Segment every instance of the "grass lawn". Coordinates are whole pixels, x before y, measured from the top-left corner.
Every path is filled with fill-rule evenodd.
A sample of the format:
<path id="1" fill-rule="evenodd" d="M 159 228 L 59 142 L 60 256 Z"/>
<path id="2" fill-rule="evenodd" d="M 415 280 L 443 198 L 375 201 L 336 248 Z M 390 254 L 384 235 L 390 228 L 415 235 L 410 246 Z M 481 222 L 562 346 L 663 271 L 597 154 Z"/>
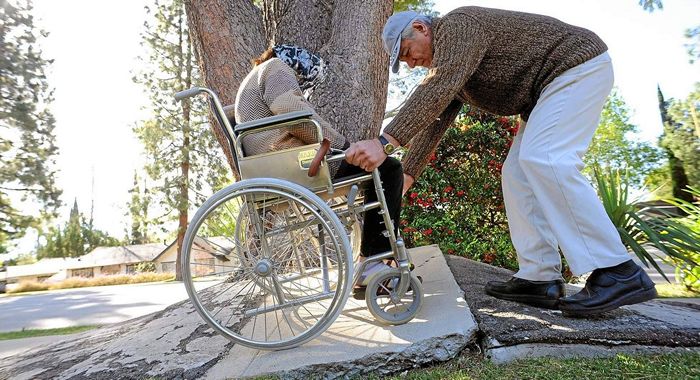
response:
<path id="1" fill-rule="evenodd" d="M 573 380 L 586 379 L 649 379 L 658 380 L 663 379 L 676 380 L 700 378 L 700 353 L 672 354 L 649 356 L 627 355 L 620 354 L 613 358 L 583 359 L 535 359 L 521 360 L 499 366 L 468 352 L 449 362 L 425 369 L 411 370 L 388 379 L 404 380 L 453 379 L 473 380 L 524 379 L 552 380 L 569 379 Z"/>
<path id="2" fill-rule="evenodd" d="M 678 284 L 657 284 L 656 287 L 659 297 L 660 298 L 696 298 L 700 297 L 700 293 L 688 290 L 685 286 Z"/>
<path id="3" fill-rule="evenodd" d="M 25 338 L 44 336 L 63 335 L 78 333 L 96 328 L 99 326 L 86 325 L 88 326 L 76 326 L 63 328 L 45 329 L 27 329 L 19 331 L 5 332 L 0 332 L 0 340 L 20 339 Z"/>

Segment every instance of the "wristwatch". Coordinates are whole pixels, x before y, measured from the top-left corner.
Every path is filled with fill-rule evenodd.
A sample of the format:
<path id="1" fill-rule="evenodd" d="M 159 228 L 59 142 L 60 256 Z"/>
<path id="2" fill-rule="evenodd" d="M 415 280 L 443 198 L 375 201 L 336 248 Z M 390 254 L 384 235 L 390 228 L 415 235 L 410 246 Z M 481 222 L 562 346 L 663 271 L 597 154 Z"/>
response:
<path id="1" fill-rule="evenodd" d="M 388 155 L 391 155 L 396 149 L 397 148 L 382 135 L 380 135 L 378 139 L 383 146 L 384 153 Z"/>

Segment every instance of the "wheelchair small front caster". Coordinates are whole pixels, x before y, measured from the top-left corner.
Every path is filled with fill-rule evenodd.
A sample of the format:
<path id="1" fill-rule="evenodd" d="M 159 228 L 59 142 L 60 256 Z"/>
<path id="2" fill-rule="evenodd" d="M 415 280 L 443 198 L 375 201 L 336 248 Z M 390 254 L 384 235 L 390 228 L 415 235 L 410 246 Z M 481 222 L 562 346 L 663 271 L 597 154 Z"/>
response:
<path id="1" fill-rule="evenodd" d="M 369 310 L 376 319 L 385 324 L 394 325 L 405 324 L 414 318 L 421 309 L 423 298 L 422 282 L 413 274 L 410 275 L 410 284 L 405 294 L 399 295 L 397 290 L 401 275 L 400 269 L 392 269 L 377 273 L 370 280 L 366 288 L 365 299 Z"/>

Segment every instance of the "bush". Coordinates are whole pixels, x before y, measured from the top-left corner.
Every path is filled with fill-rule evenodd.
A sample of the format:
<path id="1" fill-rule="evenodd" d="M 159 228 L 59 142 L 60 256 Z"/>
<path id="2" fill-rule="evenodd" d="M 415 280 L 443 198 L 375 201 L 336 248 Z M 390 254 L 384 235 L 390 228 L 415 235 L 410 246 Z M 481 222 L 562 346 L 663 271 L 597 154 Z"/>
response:
<path id="1" fill-rule="evenodd" d="M 510 241 L 501 187 L 501 169 L 519 124 L 516 118 L 497 117 L 482 113 L 468 112 L 460 117 L 455 126 L 448 129 L 439 146 L 430 158 L 428 166 L 404 198 L 400 229 L 408 247 L 437 243 L 444 253 L 455 254 L 491 264 L 513 269 L 517 268 L 516 254 Z"/>
<path id="2" fill-rule="evenodd" d="M 693 250 L 687 250 L 686 254 L 690 260 L 684 260 L 677 258 L 669 258 L 676 266 L 676 274 L 687 289 L 698 292 L 700 289 L 700 248 Z M 678 219 L 678 222 L 689 229 L 696 240 L 696 245 L 700 245 L 700 215 L 700 203 L 692 203 L 676 198 L 672 198 L 667 201 L 679 207 L 686 216 Z M 700 188 L 689 187 L 688 192 L 692 194 L 695 199 L 700 200 Z"/>
<path id="3" fill-rule="evenodd" d="M 17 286 L 11 287 L 7 286 L 6 291 L 8 294 L 25 292 L 38 291 L 48 290 L 50 286 L 46 283 L 35 281 L 21 281 Z"/>
<path id="4" fill-rule="evenodd" d="M 655 261 L 655 254 L 649 251 L 648 246 L 653 246 L 674 262 L 688 276 L 686 281 L 697 284 L 700 273 L 698 266 L 700 247 L 700 232 L 685 224 L 692 219 L 692 211 L 700 218 L 700 210 L 697 206 L 677 199 L 667 201 L 676 205 L 690 214 L 686 219 L 678 219 L 667 217 L 659 217 L 644 215 L 637 206 L 638 199 L 629 200 L 629 193 L 630 179 L 626 172 L 616 169 L 594 167 L 594 174 L 596 181 L 597 192 L 610 219 L 620 235 L 622 242 L 628 249 L 635 253 L 642 263 L 648 267 L 653 266 L 664 278 L 668 280 L 666 275 Z M 658 210 L 657 214 L 663 214 L 663 210 Z"/>
<path id="5" fill-rule="evenodd" d="M 135 270 L 137 273 L 156 272 L 156 264 L 153 262 L 141 262 L 136 265 Z"/>

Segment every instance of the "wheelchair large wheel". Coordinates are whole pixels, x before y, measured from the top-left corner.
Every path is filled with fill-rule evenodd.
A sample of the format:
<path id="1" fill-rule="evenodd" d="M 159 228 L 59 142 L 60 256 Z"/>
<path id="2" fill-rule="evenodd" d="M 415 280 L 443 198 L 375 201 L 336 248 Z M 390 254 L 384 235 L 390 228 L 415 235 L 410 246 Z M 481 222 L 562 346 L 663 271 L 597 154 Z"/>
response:
<path id="1" fill-rule="evenodd" d="M 398 268 L 379 272 L 374 275 L 370 279 L 366 289 L 365 298 L 369 311 L 376 319 L 385 324 L 394 325 L 404 324 L 412 320 L 420 310 L 423 300 L 423 291 L 422 284 L 417 276 L 410 274 L 410 284 L 406 292 L 401 297 L 396 290 L 401 277 L 401 272 Z"/>
<path id="2" fill-rule="evenodd" d="M 323 201 L 307 189 L 288 181 L 268 178 L 259 178 L 238 182 L 218 192 L 204 203 L 194 216 L 184 238 L 182 254 L 183 277 L 189 296 L 198 312 L 212 328 L 235 343 L 258 349 L 286 349 L 305 343 L 325 331 L 341 312 L 351 288 L 352 268 L 351 252 L 345 229 L 337 217 Z"/>

